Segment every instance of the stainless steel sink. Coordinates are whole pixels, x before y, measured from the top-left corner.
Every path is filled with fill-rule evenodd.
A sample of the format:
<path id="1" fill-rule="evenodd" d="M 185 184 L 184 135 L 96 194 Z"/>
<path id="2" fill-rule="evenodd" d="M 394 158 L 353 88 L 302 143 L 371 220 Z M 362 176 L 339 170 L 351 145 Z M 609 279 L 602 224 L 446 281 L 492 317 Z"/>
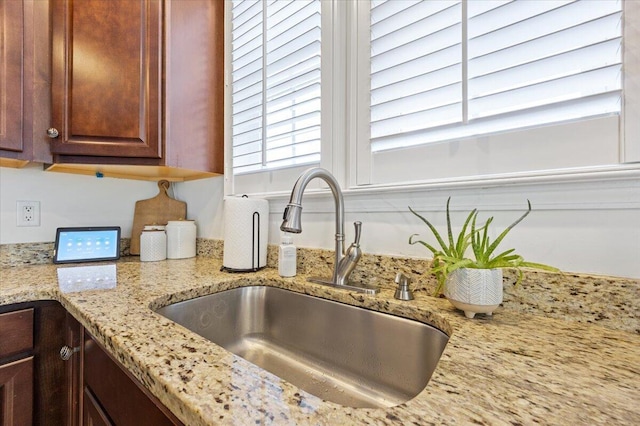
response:
<path id="1" fill-rule="evenodd" d="M 234 289 L 158 308 L 157 312 L 306 391 L 323 399 L 351 407 L 390 407 L 409 401 L 424 389 L 434 370 L 449 337 L 434 327 L 415 321 L 272 287 L 253 286 Z"/>

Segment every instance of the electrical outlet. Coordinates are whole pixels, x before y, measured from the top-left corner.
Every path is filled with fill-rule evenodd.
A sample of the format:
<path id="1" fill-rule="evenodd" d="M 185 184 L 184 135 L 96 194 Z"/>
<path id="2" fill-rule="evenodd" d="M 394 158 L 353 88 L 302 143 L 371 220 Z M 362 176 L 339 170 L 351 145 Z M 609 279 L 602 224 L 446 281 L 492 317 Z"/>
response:
<path id="1" fill-rule="evenodd" d="M 31 227 L 40 226 L 40 201 L 17 201 L 17 226 L 22 227 L 30 226 Z"/>

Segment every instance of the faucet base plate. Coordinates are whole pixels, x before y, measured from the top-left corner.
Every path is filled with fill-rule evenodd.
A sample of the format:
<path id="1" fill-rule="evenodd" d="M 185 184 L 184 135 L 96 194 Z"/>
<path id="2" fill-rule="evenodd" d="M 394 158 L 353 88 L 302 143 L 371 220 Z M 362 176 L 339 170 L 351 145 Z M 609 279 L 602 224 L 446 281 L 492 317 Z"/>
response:
<path id="1" fill-rule="evenodd" d="M 380 289 L 377 287 L 369 286 L 365 284 L 359 283 L 355 283 L 351 282 L 347 284 L 342 284 L 334 283 L 331 279 L 325 278 L 312 277 L 308 278 L 309 283 L 310 282 L 329 286 L 350 291 L 372 295 L 379 293 Z"/>

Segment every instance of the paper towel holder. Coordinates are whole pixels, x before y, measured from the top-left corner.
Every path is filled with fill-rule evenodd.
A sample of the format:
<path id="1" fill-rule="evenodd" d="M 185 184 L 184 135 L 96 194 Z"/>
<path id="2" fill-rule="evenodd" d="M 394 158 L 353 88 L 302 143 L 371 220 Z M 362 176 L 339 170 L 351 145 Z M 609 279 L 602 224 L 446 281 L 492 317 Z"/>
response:
<path id="1" fill-rule="evenodd" d="M 252 218 L 252 268 L 243 268 L 243 269 L 227 267 L 223 265 L 220 270 L 226 272 L 235 273 L 256 272 L 262 269 L 266 266 L 259 266 L 260 260 L 260 213 L 254 210 Z M 247 195 L 243 195 L 242 198 L 248 198 Z"/>

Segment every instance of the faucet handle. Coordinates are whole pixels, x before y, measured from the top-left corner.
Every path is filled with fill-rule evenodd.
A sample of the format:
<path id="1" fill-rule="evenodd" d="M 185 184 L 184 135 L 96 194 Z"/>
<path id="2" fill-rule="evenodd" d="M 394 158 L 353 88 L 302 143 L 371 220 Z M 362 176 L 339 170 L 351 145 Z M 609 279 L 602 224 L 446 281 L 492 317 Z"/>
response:
<path id="1" fill-rule="evenodd" d="M 412 278 L 408 277 L 401 272 L 398 272 L 395 278 L 395 282 L 399 285 L 395 292 L 394 297 L 400 300 L 414 300 L 413 294 L 409 286 Z"/>
<path id="2" fill-rule="evenodd" d="M 358 221 L 356 221 L 354 222 L 355 232 L 354 245 L 358 247 L 359 243 L 361 235 L 362 222 Z"/>

